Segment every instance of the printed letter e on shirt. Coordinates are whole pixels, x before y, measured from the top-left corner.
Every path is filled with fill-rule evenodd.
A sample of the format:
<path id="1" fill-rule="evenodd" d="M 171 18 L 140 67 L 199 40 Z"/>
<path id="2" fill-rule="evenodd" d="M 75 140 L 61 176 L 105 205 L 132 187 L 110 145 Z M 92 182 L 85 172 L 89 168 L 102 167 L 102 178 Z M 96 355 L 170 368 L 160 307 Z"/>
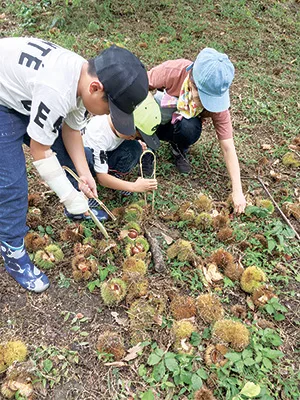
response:
<path id="1" fill-rule="evenodd" d="M 41 102 L 38 108 L 38 111 L 34 121 L 39 127 L 44 128 L 44 122 L 42 121 L 46 121 L 49 113 L 50 113 L 50 109 L 42 102 Z"/>

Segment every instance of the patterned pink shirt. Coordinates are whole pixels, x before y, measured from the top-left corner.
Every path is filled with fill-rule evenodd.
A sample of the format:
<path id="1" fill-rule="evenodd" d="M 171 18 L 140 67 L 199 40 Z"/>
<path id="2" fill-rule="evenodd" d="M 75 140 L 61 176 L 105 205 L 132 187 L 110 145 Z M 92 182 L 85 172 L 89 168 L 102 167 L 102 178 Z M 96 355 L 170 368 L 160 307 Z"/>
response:
<path id="1" fill-rule="evenodd" d="M 149 89 L 152 90 L 156 89 L 161 90 L 165 90 L 169 95 L 178 97 L 184 80 L 188 73 L 185 68 L 192 64 L 192 61 L 185 59 L 178 59 L 176 60 L 169 60 L 153 68 L 148 72 L 149 84 Z M 219 140 L 225 140 L 233 137 L 233 131 L 229 109 L 221 112 L 210 112 L 204 109 L 199 116 L 203 119 L 211 118 L 216 131 L 217 136 Z"/>

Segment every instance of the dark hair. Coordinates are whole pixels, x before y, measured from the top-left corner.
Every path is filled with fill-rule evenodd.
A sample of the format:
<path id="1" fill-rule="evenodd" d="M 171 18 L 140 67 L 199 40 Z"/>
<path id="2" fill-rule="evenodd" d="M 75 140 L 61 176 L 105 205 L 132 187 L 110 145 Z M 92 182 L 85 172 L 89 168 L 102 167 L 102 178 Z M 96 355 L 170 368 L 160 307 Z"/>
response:
<path id="1" fill-rule="evenodd" d="M 88 68 L 87 72 L 90 76 L 99 78 L 98 77 L 96 71 L 95 65 L 94 58 L 88 60 Z M 106 92 L 104 90 L 103 94 L 102 99 L 103 100 L 107 102 L 108 102 L 108 96 Z"/>
<path id="2" fill-rule="evenodd" d="M 103 93 L 102 100 L 108 102 L 108 96 L 106 92 L 104 91 Z"/>
<path id="3" fill-rule="evenodd" d="M 88 60 L 88 69 L 87 71 L 90 76 L 97 77 L 97 75 L 95 65 L 94 58 Z"/>

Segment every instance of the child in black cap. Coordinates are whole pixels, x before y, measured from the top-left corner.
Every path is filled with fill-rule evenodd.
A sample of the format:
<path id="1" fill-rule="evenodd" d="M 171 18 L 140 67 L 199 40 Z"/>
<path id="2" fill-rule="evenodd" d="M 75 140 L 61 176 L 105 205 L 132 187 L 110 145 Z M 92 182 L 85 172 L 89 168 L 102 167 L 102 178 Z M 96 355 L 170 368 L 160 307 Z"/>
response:
<path id="1" fill-rule="evenodd" d="M 49 285 L 49 281 L 45 274 L 38 270 L 31 261 L 24 247 L 24 237 L 28 229 L 26 225 L 27 199 L 27 184 L 25 158 L 22 147 L 23 142 L 29 144 L 34 163 L 43 180 L 54 190 L 70 214 L 77 214 L 87 212 L 88 202 L 81 193 L 74 188 L 67 178 L 51 147 L 58 135 L 58 129 L 62 124 L 62 139 L 81 179 L 80 189 L 90 197 L 97 195 L 96 185 L 86 161 L 80 130 L 84 127 L 86 111 L 96 115 L 110 114 L 115 127 L 120 132 L 128 135 L 135 132 L 133 113 L 135 108 L 148 95 L 148 82 L 146 70 L 141 62 L 128 50 L 114 46 L 107 49 L 94 59 L 88 61 L 72 52 L 50 42 L 33 38 L 0 38 L 0 143 L 2 154 L 0 161 L 0 243 L 6 271 L 25 289 L 36 292 L 43 292 Z"/>

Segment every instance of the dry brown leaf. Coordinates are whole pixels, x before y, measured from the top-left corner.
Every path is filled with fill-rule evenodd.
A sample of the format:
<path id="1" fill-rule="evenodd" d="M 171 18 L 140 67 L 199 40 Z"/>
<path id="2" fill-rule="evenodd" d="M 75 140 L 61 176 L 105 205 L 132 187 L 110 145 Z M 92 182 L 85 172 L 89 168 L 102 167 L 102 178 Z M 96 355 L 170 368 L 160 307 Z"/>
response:
<path id="1" fill-rule="evenodd" d="M 163 319 L 161 315 L 155 315 L 153 318 L 154 323 L 160 326 L 162 326 L 163 322 Z"/>
<path id="2" fill-rule="evenodd" d="M 116 243 L 114 242 L 110 243 L 103 251 L 103 253 L 105 253 L 112 248 L 116 247 Z"/>
<path id="3" fill-rule="evenodd" d="M 223 276 L 219 271 L 216 264 L 210 263 L 207 267 L 203 267 L 203 272 L 206 279 L 209 284 L 223 280 Z"/>
<path id="4" fill-rule="evenodd" d="M 291 144 L 287 147 L 291 150 L 296 150 L 297 151 L 299 147 L 299 146 Z"/>
<path id="5" fill-rule="evenodd" d="M 185 338 L 181 340 L 181 347 L 186 351 L 188 351 L 190 348 L 190 346 L 186 344 L 187 340 L 186 338 Z"/>
<path id="6" fill-rule="evenodd" d="M 173 238 L 163 233 L 161 233 L 161 234 L 168 245 L 172 244 L 174 240 Z"/>
<path id="7" fill-rule="evenodd" d="M 123 326 L 127 326 L 128 322 L 128 319 L 126 318 L 119 318 L 119 313 L 115 312 L 111 312 L 111 314 L 115 320 L 118 324 Z"/>
<path id="8" fill-rule="evenodd" d="M 19 391 L 20 393 L 20 395 L 24 396 L 27 398 L 31 396 L 33 392 L 33 387 L 31 383 L 24 383 L 16 381 L 10 380 L 7 384 L 8 388 L 12 390 L 13 391 Z"/>
<path id="9" fill-rule="evenodd" d="M 138 353 L 143 349 L 143 345 L 142 347 L 141 343 L 139 343 L 126 351 L 129 353 L 122 359 L 125 361 L 130 361 L 138 357 L 139 355 Z"/>
<path id="10" fill-rule="evenodd" d="M 122 240 L 128 236 L 129 230 L 121 230 L 119 234 L 119 235 L 118 239 L 121 240 Z"/>
<path id="11" fill-rule="evenodd" d="M 250 310 L 254 311 L 255 310 L 255 306 L 253 302 L 251 297 L 249 296 L 247 296 L 246 300 L 247 304 L 250 309 Z"/>
<path id="12" fill-rule="evenodd" d="M 262 144 L 262 149 L 265 150 L 271 150 L 271 148 L 272 148 L 270 144 Z"/>
<path id="13" fill-rule="evenodd" d="M 128 364 L 124 362 L 120 361 L 115 361 L 117 362 L 104 363 L 105 366 L 110 366 L 119 367 L 128 366 Z"/>
<path id="14" fill-rule="evenodd" d="M 277 174 L 274 170 L 270 170 L 270 175 L 274 180 L 279 182 L 280 181 L 282 180 L 282 174 L 278 173 Z"/>

